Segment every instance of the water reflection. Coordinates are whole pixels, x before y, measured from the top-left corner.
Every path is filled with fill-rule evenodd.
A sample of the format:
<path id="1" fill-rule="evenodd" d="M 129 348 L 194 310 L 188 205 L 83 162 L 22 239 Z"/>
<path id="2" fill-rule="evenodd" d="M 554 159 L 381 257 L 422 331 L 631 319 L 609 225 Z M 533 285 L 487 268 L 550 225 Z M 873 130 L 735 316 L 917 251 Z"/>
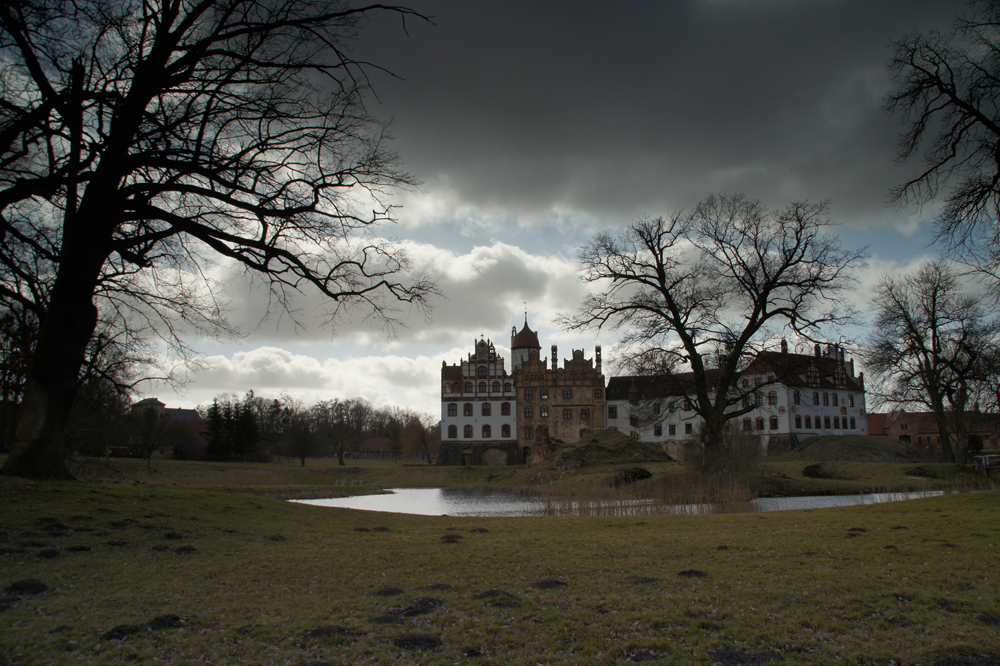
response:
<path id="1" fill-rule="evenodd" d="M 695 515 L 725 512 L 759 512 L 823 508 L 881 503 L 941 495 L 942 491 L 778 498 L 762 498 L 742 505 L 721 507 L 705 504 L 665 506 L 642 500 L 620 501 L 598 505 L 592 503 L 580 504 L 572 500 L 549 500 L 523 497 L 504 492 L 449 488 L 394 488 L 386 494 L 324 499 L 296 500 L 306 504 L 371 511 L 427 515 L 472 516 L 603 515 L 638 515 L 660 513 Z"/>

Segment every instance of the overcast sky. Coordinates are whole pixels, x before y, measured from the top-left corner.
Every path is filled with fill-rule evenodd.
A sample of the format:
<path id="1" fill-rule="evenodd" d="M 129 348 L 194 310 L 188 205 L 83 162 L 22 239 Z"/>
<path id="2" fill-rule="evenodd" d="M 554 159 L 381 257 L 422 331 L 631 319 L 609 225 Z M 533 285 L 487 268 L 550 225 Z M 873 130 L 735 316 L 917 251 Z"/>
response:
<path id="1" fill-rule="evenodd" d="M 414 2 L 409 5 L 434 19 L 432 25 L 385 15 L 371 17 L 352 46 L 354 56 L 383 66 L 398 77 L 372 72 L 376 96 L 367 100 L 373 116 L 392 121 L 393 144 L 406 170 L 422 183 L 420 190 L 398 194 L 398 221 L 381 232 L 406 246 L 416 266 L 434 276 L 442 293 L 428 319 L 416 311 L 394 337 L 368 327 L 360 315 L 329 328 L 305 316 L 306 329 L 285 318 L 265 318 L 265 296 L 239 280 L 229 282 L 232 319 L 248 333 L 241 341 L 195 341 L 204 356 L 185 393 L 154 386 L 147 391 L 173 406 L 203 405 L 220 392 L 290 393 L 310 404 L 318 400 L 364 396 L 373 402 L 439 413 L 440 363 L 461 361 L 480 334 L 492 339 L 507 358 L 511 325 L 522 325 L 525 306 L 545 352 L 555 343 L 565 359 L 573 348 L 605 346 L 605 360 L 613 362 L 613 331 L 587 337 L 570 335 L 553 326 L 554 314 L 576 309 L 585 290 L 577 279 L 576 253 L 596 232 L 619 229 L 639 216 L 668 214 L 692 207 L 710 194 L 744 192 L 776 208 L 798 200 L 830 200 L 844 246 L 870 245 L 871 265 L 860 277 L 859 304 L 880 273 L 902 271 L 934 254 L 930 222 L 934 210 L 901 210 L 885 205 L 888 190 L 914 168 L 894 164 L 899 125 L 881 111 L 882 97 L 891 87 L 885 67 L 890 41 L 910 32 L 947 31 L 967 4 L 962 0 L 678 0 L 670 2 Z M 298 302 L 303 313 L 323 312 L 323 301 L 308 293 Z"/>

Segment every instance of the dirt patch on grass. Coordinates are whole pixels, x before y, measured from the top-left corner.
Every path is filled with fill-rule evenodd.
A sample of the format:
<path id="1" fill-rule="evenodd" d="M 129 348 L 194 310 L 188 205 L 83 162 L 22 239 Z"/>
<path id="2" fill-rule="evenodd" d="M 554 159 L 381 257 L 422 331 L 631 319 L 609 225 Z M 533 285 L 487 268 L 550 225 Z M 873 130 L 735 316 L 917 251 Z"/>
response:
<path id="1" fill-rule="evenodd" d="M 393 640 L 393 644 L 399 648 L 409 650 L 430 651 L 434 651 L 443 645 L 443 641 L 439 638 L 435 636 L 427 634 L 410 634 Z"/>
<path id="2" fill-rule="evenodd" d="M 709 650 L 709 653 L 716 664 L 720 664 L 723 666 L 731 666 L 749 664 L 762 664 L 775 661 L 783 661 L 783 656 L 780 652 L 772 651 L 747 651 L 723 649 Z"/>
<path id="3" fill-rule="evenodd" d="M 567 584 L 561 580 L 553 579 L 544 579 L 531 584 L 531 588 L 542 590 L 549 590 L 564 586 Z"/>

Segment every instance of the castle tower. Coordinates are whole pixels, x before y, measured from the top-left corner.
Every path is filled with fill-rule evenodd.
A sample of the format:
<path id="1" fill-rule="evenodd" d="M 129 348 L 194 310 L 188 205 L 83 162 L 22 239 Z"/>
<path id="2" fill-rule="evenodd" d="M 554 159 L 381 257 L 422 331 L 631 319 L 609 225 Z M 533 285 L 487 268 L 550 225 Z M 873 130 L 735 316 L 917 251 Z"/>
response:
<path id="1" fill-rule="evenodd" d="M 521 367 L 522 363 L 528 360 L 530 350 L 540 351 L 541 347 L 539 343 L 537 333 L 531 330 L 528 325 L 526 315 L 525 322 L 523 327 L 520 332 L 516 331 L 516 327 L 512 327 L 511 348 L 511 355 L 512 371 L 516 370 Z"/>

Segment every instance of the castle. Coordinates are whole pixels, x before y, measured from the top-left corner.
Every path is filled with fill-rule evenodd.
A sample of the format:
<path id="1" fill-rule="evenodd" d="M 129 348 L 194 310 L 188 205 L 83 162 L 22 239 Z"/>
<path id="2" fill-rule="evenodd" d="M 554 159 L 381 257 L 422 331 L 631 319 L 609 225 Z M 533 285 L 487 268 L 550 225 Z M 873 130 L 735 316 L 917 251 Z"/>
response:
<path id="1" fill-rule="evenodd" d="M 528 328 L 527 317 L 521 330 L 511 327 L 511 374 L 490 340 L 480 338 L 475 344 L 475 350 L 458 364 L 441 364 L 442 436 L 438 465 L 500 465 L 533 464 L 543 459 L 550 441 L 577 442 L 592 431 L 613 428 L 658 448 L 677 459 L 684 459 L 700 428 L 701 420 L 692 407 L 694 392 L 691 372 L 661 377 L 613 377 L 606 381 L 602 371 L 601 347 L 596 345 L 593 358 L 585 358 L 583 350 L 574 350 L 560 368 L 557 346 L 551 346 L 551 360 L 542 357 L 537 333 Z M 758 439 L 763 453 L 796 447 L 800 440 L 819 435 L 867 434 L 864 377 L 854 374 L 854 364 L 839 346 L 815 347 L 814 354 L 790 353 L 783 339 L 780 351 L 761 351 L 740 374 L 731 409 L 743 412 L 732 421 L 740 430 Z"/>

